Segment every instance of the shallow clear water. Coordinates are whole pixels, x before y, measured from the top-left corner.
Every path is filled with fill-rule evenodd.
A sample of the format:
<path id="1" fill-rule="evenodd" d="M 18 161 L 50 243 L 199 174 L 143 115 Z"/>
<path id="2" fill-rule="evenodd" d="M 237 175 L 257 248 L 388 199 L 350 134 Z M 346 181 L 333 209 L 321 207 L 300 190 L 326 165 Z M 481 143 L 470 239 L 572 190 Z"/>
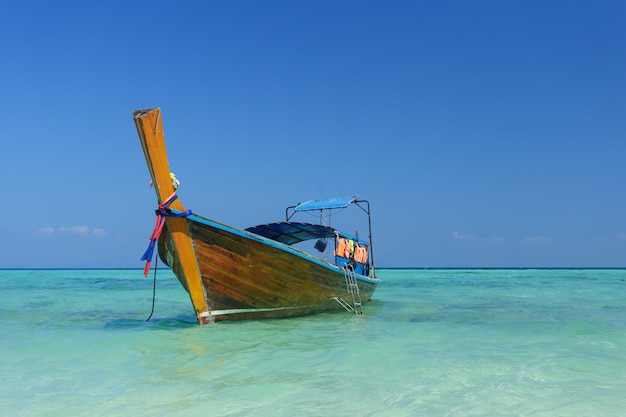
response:
<path id="1" fill-rule="evenodd" d="M 152 276 L 145 280 L 139 270 L 0 270 L 0 414 L 16 416 L 295 416 L 624 416 L 626 401 L 626 270 L 384 270 L 378 271 L 384 281 L 375 294 L 375 301 L 365 305 L 365 317 L 355 317 L 346 312 L 291 319 L 241 322 L 224 322 L 201 328 L 196 325 L 187 296 L 169 271 L 159 270 L 154 318 L 147 322 L 152 300 Z"/>

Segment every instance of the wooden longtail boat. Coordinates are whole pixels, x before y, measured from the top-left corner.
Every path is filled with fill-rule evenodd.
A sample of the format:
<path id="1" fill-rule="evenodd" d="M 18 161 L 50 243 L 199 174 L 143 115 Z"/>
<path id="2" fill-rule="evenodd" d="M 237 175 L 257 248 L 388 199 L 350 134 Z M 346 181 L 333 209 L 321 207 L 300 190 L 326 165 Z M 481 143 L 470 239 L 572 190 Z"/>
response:
<path id="1" fill-rule="evenodd" d="M 286 221 L 239 229 L 192 213 L 184 208 L 176 194 L 177 181 L 170 172 L 165 146 L 161 109 L 134 110 L 133 115 L 158 200 L 157 222 L 150 246 L 142 258 L 147 261 L 145 275 L 149 270 L 153 250 L 158 241 L 158 255 L 172 270 L 189 295 L 198 321 L 201 325 L 220 320 L 236 320 L 291 317 L 343 309 L 362 315 L 362 304 L 370 299 L 380 281 L 376 276 L 373 259 L 369 202 L 355 197 L 314 200 L 288 207 L 286 211 Z M 323 220 L 325 212 L 352 206 L 359 207 L 367 215 L 368 241 L 363 240 L 326 225 L 291 221 L 292 217 L 301 212 L 319 211 Z M 332 263 L 294 245 L 305 241 L 314 242 L 317 250 L 330 252 Z"/>

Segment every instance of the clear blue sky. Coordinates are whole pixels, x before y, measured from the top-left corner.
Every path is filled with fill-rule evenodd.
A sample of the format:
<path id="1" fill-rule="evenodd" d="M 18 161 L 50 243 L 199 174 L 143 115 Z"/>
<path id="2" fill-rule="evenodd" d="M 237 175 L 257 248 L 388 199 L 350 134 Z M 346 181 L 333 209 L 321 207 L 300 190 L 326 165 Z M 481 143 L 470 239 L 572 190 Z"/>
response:
<path id="1" fill-rule="evenodd" d="M 372 203 L 377 267 L 498 267 L 626 267 L 626 3 L 622 1 L 269 1 L 4 2 L 0 15 L 1 54 L 0 77 L 0 170 L 4 183 L 0 252 L 0 267 L 143 267 L 139 260 L 154 224 L 156 201 L 131 115 L 133 109 L 161 106 L 172 169 L 183 184 L 179 194 L 186 207 L 199 214 L 241 227 L 282 219 L 285 206 L 308 199 L 358 194 Z"/>

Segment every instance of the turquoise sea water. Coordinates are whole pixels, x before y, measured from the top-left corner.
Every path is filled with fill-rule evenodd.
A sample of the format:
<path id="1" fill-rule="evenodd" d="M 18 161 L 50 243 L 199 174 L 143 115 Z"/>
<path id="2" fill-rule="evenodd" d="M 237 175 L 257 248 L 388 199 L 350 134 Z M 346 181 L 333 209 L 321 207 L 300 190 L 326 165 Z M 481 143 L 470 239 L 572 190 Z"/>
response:
<path id="1" fill-rule="evenodd" d="M 499 416 L 626 416 L 626 270 L 379 270 L 384 282 L 377 290 L 374 302 L 365 304 L 365 317 L 355 317 L 346 312 L 291 319 L 223 323 L 201 328 L 196 325 L 187 296 L 168 269 L 158 271 L 155 314 L 147 323 L 152 301 L 152 277 L 144 279 L 140 270 L 0 270 L 0 415 L 23 416 Z"/>

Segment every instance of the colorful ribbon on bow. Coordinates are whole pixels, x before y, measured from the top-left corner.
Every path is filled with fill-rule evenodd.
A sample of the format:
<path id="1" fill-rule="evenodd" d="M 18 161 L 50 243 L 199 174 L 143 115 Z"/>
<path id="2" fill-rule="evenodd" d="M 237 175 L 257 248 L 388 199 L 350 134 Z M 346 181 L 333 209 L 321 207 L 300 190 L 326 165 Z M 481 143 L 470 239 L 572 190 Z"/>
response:
<path id="1" fill-rule="evenodd" d="M 148 247 L 140 259 L 147 262 L 144 268 L 144 276 L 148 276 L 155 246 L 164 226 L 166 217 L 186 217 L 192 214 L 190 210 L 179 213 L 173 213 L 168 209 L 171 203 L 178 198 L 177 194 L 175 192 L 159 205 L 156 212 L 157 216 L 155 228 L 149 238 L 150 242 Z"/>

